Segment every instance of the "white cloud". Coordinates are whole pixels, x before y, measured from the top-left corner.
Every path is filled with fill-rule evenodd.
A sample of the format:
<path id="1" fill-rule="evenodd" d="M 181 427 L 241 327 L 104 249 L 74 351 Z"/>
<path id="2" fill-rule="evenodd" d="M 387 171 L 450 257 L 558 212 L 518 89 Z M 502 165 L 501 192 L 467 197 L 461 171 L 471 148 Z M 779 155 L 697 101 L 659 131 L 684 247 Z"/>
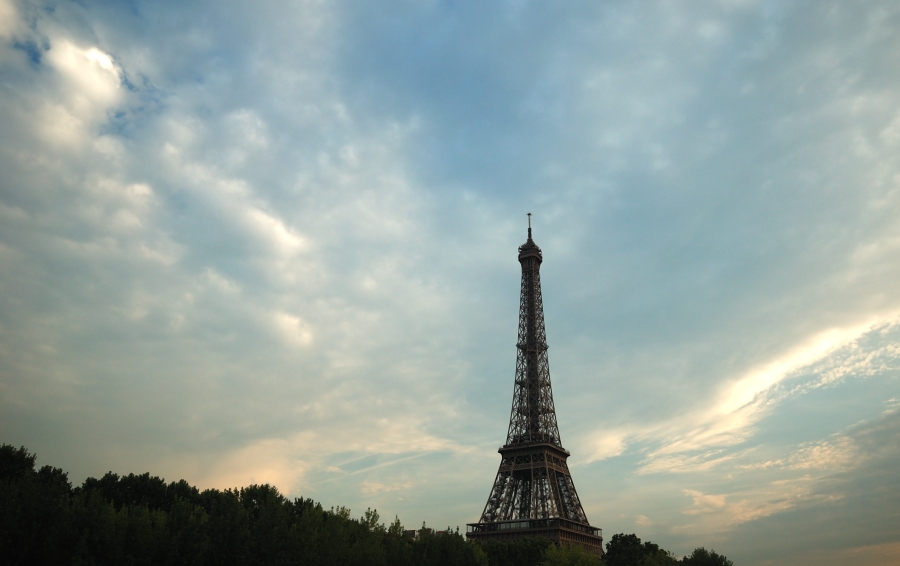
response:
<path id="1" fill-rule="evenodd" d="M 81 143 L 87 143 L 94 133 L 93 128 L 105 121 L 107 112 L 123 100 L 120 72 L 107 54 L 94 47 L 80 48 L 64 37 L 51 38 L 51 48 L 47 54 L 48 63 L 58 71 L 63 79 L 58 92 L 61 96 L 57 100 L 47 102 L 41 112 L 40 123 L 44 139 L 51 144 L 59 143 L 70 146 Z"/>
<path id="2" fill-rule="evenodd" d="M 298 317 L 282 312 L 276 312 L 273 317 L 276 325 L 288 343 L 306 347 L 312 343 L 313 339 L 313 334 L 307 323 L 303 321 Z"/>

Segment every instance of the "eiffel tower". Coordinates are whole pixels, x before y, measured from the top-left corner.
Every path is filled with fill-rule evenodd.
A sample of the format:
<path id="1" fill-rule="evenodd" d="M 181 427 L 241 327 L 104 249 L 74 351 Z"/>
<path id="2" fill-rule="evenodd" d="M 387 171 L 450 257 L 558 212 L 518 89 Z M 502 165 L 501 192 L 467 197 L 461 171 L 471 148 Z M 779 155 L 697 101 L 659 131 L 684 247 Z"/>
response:
<path id="1" fill-rule="evenodd" d="M 542 262 L 542 251 L 533 241 L 529 212 L 528 239 L 517 251 L 522 270 L 515 384 L 507 441 L 499 450 L 502 460 L 490 494 L 479 522 L 468 525 L 466 537 L 470 539 L 512 540 L 524 537 L 545 537 L 557 544 L 578 545 L 602 557 L 602 530 L 589 525 L 566 463 L 570 453 L 562 447 L 551 389 L 539 270 Z"/>

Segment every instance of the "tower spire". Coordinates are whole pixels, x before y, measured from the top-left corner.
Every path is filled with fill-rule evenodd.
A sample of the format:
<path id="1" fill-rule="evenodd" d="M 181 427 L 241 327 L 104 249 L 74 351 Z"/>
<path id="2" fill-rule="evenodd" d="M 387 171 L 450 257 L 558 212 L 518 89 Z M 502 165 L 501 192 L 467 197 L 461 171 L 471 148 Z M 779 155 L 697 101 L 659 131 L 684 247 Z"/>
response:
<path id="1" fill-rule="evenodd" d="M 577 544 L 602 557 L 602 537 L 600 529 L 591 526 L 584 512 L 566 463 L 569 452 L 562 447 L 551 388 L 540 278 L 542 252 L 532 239 L 530 221 L 532 213 L 528 213 L 528 240 L 518 248 L 518 258 L 522 271 L 516 366 L 514 392 L 506 443 L 499 450 L 502 460 L 493 486 L 479 523 L 468 525 L 467 537 L 507 539 L 522 537 L 544 536 L 559 544 Z"/>

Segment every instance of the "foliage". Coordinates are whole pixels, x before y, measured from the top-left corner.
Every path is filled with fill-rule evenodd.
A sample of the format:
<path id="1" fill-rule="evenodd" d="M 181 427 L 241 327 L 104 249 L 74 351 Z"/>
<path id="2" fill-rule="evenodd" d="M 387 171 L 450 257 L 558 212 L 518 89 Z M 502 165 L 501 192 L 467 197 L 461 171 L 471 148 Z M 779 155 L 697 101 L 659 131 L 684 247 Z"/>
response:
<path id="1" fill-rule="evenodd" d="M 680 563 L 673 553 L 660 549 L 652 553 L 645 554 L 641 563 L 644 566 L 673 566 Z"/>
<path id="2" fill-rule="evenodd" d="M 604 559 L 609 566 L 671 566 L 679 562 L 674 555 L 662 549 L 657 545 L 651 542 L 643 542 L 634 534 L 615 534 L 607 544 L 607 551 Z"/>
<path id="3" fill-rule="evenodd" d="M 47 466 L 35 471 L 35 456 L 23 448 L 2 445 L 0 455 L 0 564 L 119 564 L 300 565 L 488 566 L 487 556 L 477 544 L 468 543 L 458 532 L 435 533 L 424 526 L 418 539 L 408 539 L 398 518 L 386 529 L 376 510 L 368 509 L 356 520 L 345 506 L 324 510 L 320 504 L 304 498 L 289 500 L 271 485 L 254 485 L 232 490 L 199 490 L 184 481 L 168 483 L 149 474 L 119 476 L 111 471 L 99 479 L 89 478 L 73 490 L 64 471 Z"/>
<path id="4" fill-rule="evenodd" d="M 733 566 L 733 562 L 722 555 L 717 554 L 713 549 L 708 551 L 703 547 L 695 549 L 691 555 L 683 558 L 682 563 L 691 566 Z"/>
<path id="5" fill-rule="evenodd" d="M 541 566 L 601 566 L 601 560 L 595 555 L 590 553 L 578 546 L 563 545 L 559 547 L 552 545 L 546 551 L 544 560 Z"/>
<path id="6" fill-rule="evenodd" d="M 647 547 L 635 534 L 614 534 L 606 546 L 606 551 L 604 559 L 608 566 L 638 566 L 642 564 L 645 554 L 649 554 L 658 549 L 658 548 Z"/>
<path id="7" fill-rule="evenodd" d="M 456 531 L 434 531 L 423 524 L 416 537 L 408 537 L 398 517 L 386 528 L 375 509 L 368 509 L 356 520 L 349 509 L 340 506 L 326 511 L 319 503 L 303 498 L 288 499 L 272 486 L 264 484 L 234 489 L 200 491 L 183 480 L 170 483 L 148 474 L 120 476 L 110 471 L 99 479 L 89 478 L 73 489 L 64 470 L 47 466 L 35 470 L 35 456 L 25 449 L 3 444 L 0 448 L 0 565 L 208 565 L 241 566 L 267 565 L 352 566 L 585 566 L 600 563 L 597 558 L 576 547 L 557 547 L 544 538 L 527 538 L 509 542 L 487 541 L 472 544 Z M 634 535 L 615 535 L 607 546 L 607 565 L 670 566 L 678 561 L 653 543 L 643 543 Z M 681 562 L 695 566 L 734 566 L 724 557 L 700 547 Z"/>
<path id="8" fill-rule="evenodd" d="M 604 559 L 608 566 L 674 566 L 678 564 L 686 564 L 692 566 L 733 566 L 732 562 L 725 557 L 701 547 L 694 550 L 692 554 L 679 560 L 671 553 L 648 541 L 644 542 L 634 534 L 615 534 L 607 544 Z"/>
<path id="9" fill-rule="evenodd" d="M 502 542 L 494 540 L 484 541 L 481 546 L 487 556 L 491 566 L 539 566 L 543 561 L 546 553 L 551 544 L 549 540 L 544 538 L 525 538 L 509 542 Z"/>

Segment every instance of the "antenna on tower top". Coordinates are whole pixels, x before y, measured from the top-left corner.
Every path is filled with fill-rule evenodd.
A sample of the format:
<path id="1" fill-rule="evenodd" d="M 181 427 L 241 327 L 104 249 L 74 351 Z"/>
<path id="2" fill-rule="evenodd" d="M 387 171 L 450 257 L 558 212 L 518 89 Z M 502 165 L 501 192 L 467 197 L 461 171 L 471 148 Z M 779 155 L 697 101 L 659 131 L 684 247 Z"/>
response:
<path id="1" fill-rule="evenodd" d="M 532 214 L 529 212 L 528 214 L 527 212 L 528 220 L 528 238 L 531 239 L 532 237 L 531 222 L 530 224 Z"/>

